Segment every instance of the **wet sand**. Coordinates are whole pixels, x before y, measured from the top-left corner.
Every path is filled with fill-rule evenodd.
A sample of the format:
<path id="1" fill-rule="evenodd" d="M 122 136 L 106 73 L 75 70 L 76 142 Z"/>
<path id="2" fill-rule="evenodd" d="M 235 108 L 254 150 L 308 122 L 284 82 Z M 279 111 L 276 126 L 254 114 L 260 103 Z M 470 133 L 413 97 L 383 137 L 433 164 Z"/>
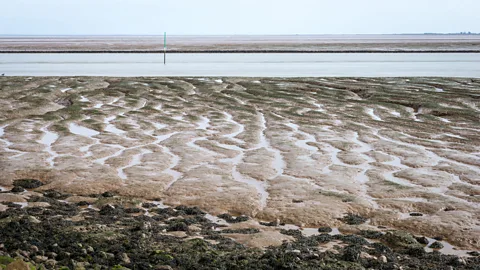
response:
<path id="1" fill-rule="evenodd" d="M 244 214 L 262 221 L 278 221 L 303 227 L 344 226 L 339 219 L 349 212 L 368 217 L 368 226 L 385 226 L 431 237 L 440 236 L 459 248 L 479 250 L 480 146 L 479 96 L 480 81 L 476 79 L 444 78 L 169 78 L 46 77 L 2 77 L 0 81 L 2 90 L 0 98 L 0 144 L 3 149 L 0 156 L 0 186 L 10 187 L 16 178 L 37 178 L 45 183 L 41 190 L 52 189 L 82 195 L 114 191 L 123 196 L 141 197 L 145 199 L 160 199 L 167 205 L 183 205 L 198 206 L 213 215 L 227 212 L 237 215 Z"/>

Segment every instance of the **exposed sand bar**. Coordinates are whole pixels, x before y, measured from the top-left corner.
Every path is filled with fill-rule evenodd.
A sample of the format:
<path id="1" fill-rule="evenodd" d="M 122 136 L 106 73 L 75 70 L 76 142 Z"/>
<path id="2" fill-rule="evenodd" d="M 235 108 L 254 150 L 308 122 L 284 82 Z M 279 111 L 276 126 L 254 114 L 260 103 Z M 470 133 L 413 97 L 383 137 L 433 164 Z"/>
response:
<path id="1" fill-rule="evenodd" d="M 450 243 L 468 249 L 480 249 L 480 224 L 480 80 L 469 78 L 240 78 L 218 77 L 192 78 L 145 77 L 129 78 L 101 77 L 0 77 L 0 186 L 11 187 L 13 179 L 36 178 L 45 182 L 44 188 L 85 195 L 113 191 L 123 195 L 163 201 L 167 205 L 185 205 L 198 206 L 214 215 L 223 213 L 244 214 L 266 221 L 279 221 L 304 227 L 328 226 L 337 227 L 344 224 L 338 220 L 346 213 L 356 213 L 369 218 L 369 225 L 403 229 L 430 237 L 442 236 Z M 410 216 L 414 212 L 423 216 Z"/>
<path id="2" fill-rule="evenodd" d="M 295 36 L 168 36 L 168 52 L 206 52 L 215 53 L 228 52 L 232 53 L 237 52 L 283 52 L 287 53 L 302 52 L 431 52 L 480 52 L 480 35 L 297 35 Z M 163 36 L 50 36 L 46 37 L 38 36 L 2 36 L 0 40 L 0 47 L 2 52 L 16 51 L 35 52 L 145 52 L 163 52 Z"/>

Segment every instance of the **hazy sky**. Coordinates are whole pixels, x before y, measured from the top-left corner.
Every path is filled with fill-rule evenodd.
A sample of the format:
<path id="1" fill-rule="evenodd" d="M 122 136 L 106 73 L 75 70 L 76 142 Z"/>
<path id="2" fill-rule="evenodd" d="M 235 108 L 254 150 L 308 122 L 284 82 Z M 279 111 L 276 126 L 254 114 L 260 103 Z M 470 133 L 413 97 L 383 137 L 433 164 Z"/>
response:
<path id="1" fill-rule="evenodd" d="M 368 34 L 443 32 L 456 32 L 465 31 L 480 32 L 480 0 L 289 0 L 121 0 L 0 0 L 0 34 L 27 34 L 44 35 L 67 34 L 160 34 L 166 31 L 170 34 L 354 34 Z"/>

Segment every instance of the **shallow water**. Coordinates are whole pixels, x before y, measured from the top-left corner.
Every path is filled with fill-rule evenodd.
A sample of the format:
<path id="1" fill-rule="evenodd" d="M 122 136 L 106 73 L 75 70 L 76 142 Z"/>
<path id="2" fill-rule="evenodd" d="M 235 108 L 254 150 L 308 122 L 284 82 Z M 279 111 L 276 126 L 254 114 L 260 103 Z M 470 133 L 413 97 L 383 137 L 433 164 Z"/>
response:
<path id="1" fill-rule="evenodd" d="M 328 76 L 364 76 L 368 77 L 385 76 L 393 77 L 398 76 L 434 76 L 457 77 L 480 77 L 480 54 L 464 53 L 451 53 L 447 54 L 435 53 L 385 54 L 379 53 L 361 54 L 357 53 L 345 54 L 341 53 L 335 54 L 324 53 L 312 54 L 274 54 L 258 54 L 167 54 L 167 65 L 163 65 L 163 54 L 0 54 L 0 71 L 8 76 L 71 76 L 75 75 L 104 76 L 231 76 L 272 77 L 305 77 Z M 220 78 L 210 83 L 221 83 Z"/>
<path id="2" fill-rule="evenodd" d="M 83 136 L 90 137 L 100 134 L 100 133 L 94 130 L 84 127 L 78 125 L 74 123 L 70 123 L 69 128 L 70 132 L 74 134 Z"/>

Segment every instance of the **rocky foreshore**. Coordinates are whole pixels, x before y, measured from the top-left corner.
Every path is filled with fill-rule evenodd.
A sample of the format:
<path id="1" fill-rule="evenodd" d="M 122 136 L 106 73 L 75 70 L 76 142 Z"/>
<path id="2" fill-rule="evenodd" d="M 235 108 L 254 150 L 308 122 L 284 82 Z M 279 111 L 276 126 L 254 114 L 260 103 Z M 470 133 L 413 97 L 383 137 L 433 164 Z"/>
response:
<path id="1" fill-rule="evenodd" d="M 341 232 L 334 233 L 334 229 L 327 227 L 318 228 L 315 233 L 308 235 L 300 228 L 289 227 L 280 221 L 258 222 L 244 216 L 234 217 L 227 213 L 214 218 L 196 207 L 179 206 L 167 207 L 160 202 L 120 196 L 110 192 L 83 197 L 51 190 L 34 191 L 44 183 L 33 179 L 14 180 L 14 186 L 0 192 L 0 269 L 405 269 L 479 269 L 480 259 L 478 251 L 470 251 L 465 256 L 447 255 L 439 251 L 444 246 L 440 240 L 432 243 L 429 239 L 403 231 L 380 228 L 376 230 L 359 230 L 354 233 Z M 346 213 L 342 221 L 352 227 L 361 226 L 368 220 L 354 213 Z"/>

